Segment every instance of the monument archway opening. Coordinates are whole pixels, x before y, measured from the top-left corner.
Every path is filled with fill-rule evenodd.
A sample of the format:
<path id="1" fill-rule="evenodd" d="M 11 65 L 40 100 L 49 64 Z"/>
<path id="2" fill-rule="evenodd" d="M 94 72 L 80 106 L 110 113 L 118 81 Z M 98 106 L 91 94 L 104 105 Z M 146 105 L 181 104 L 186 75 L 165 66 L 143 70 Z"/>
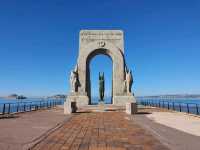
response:
<path id="1" fill-rule="evenodd" d="M 94 55 L 88 59 L 88 63 L 87 61 L 88 72 L 87 70 L 88 75 L 86 75 L 88 78 L 88 84 L 86 89 L 88 89 L 87 93 L 90 93 L 88 94 L 89 100 L 89 104 L 97 104 L 101 101 L 100 98 L 100 78 L 99 80 L 100 75 L 103 75 L 104 79 L 104 94 L 103 103 L 106 104 L 112 104 L 112 83 L 113 73 L 112 69 L 113 65 L 111 57 L 101 53 L 99 54 Z"/>
<path id="2" fill-rule="evenodd" d="M 116 105 L 125 106 L 127 102 L 129 103 L 131 102 L 136 104 L 136 101 L 131 91 L 131 87 L 133 82 L 132 72 L 127 66 L 125 62 L 124 53 L 124 38 L 123 31 L 119 30 L 81 30 L 79 38 L 79 54 L 77 63 L 74 68 L 71 72 L 70 78 L 71 90 L 66 100 L 72 102 L 72 101 L 76 102 L 78 108 L 79 107 L 91 104 L 91 96 L 90 73 L 90 68 L 89 66 L 91 59 L 97 55 L 105 55 L 112 59 L 112 67 L 112 104 Z"/>

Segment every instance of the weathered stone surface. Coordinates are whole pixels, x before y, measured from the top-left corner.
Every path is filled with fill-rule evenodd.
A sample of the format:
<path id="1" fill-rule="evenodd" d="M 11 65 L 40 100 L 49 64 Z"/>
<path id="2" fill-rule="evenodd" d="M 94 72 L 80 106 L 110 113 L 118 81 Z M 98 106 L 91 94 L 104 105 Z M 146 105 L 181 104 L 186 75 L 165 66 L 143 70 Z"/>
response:
<path id="1" fill-rule="evenodd" d="M 134 97 L 131 93 L 131 79 L 128 83 L 127 78 L 126 71 L 130 71 L 127 67 L 125 63 L 124 56 L 124 36 L 123 31 L 119 30 L 80 30 L 79 49 L 79 54 L 77 63 L 74 72 L 78 74 L 76 78 L 77 82 L 77 90 L 72 90 L 72 94 L 71 92 L 69 97 L 71 101 L 76 101 L 78 106 L 81 106 L 91 104 L 91 94 L 90 71 L 90 62 L 95 56 L 100 54 L 109 56 L 113 63 L 113 67 L 112 69 L 113 73 L 112 82 L 113 80 L 112 89 L 113 104 L 117 105 L 121 105 L 125 106 L 126 102 L 136 102 Z M 128 90 L 126 89 L 128 85 Z"/>

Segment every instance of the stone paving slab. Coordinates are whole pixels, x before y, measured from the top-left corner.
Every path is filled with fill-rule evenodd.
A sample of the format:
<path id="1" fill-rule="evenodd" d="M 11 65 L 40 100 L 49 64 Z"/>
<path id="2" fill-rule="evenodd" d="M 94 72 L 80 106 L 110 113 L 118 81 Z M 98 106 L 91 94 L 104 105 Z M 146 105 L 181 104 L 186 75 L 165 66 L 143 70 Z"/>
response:
<path id="1" fill-rule="evenodd" d="M 67 121 L 70 117 L 63 114 L 63 108 L 58 108 L 57 106 L 57 108 L 45 110 L 41 110 L 23 113 L 13 115 L 11 118 L 1 118 L 0 121 L 0 150 L 19 150 L 28 149 L 28 147 L 35 143 L 40 137 L 54 129 L 62 125 L 62 123 Z"/>
<path id="2" fill-rule="evenodd" d="M 123 112 L 88 112 L 82 113 L 77 113 L 67 122 L 60 128 L 42 140 L 36 145 L 31 149 L 36 150 L 79 150 L 165 150 L 169 149 L 163 145 L 156 139 L 147 131 L 142 128 L 132 120 L 132 117 L 127 115 Z"/>

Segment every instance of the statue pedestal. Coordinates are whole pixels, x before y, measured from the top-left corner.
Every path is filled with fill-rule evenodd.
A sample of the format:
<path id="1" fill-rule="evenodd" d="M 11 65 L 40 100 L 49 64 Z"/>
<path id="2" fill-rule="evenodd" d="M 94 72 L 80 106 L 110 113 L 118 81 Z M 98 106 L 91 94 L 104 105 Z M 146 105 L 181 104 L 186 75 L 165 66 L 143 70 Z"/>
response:
<path id="1" fill-rule="evenodd" d="M 132 95 L 124 95 L 122 96 L 113 96 L 113 104 L 119 106 L 126 106 L 126 103 L 133 103 L 134 105 L 138 105 L 136 104 L 136 100 L 134 96 Z"/>
<path id="2" fill-rule="evenodd" d="M 79 93 L 75 93 L 77 92 L 73 93 L 69 93 L 71 94 L 67 96 L 67 100 L 66 101 L 76 102 L 76 105 L 78 108 L 82 106 L 87 106 L 89 104 L 89 100 L 88 96 L 84 95 L 82 95 Z"/>
<path id="3" fill-rule="evenodd" d="M 113 104 L 119 106 L 125 106 L 126 108 L 126 113 L 129 114 L 133 114 L 137 113 L 137 105 L 135 97 L 131 94 L 130 95 L 118 96 L 114 96 L 113 99 Z"/>
<path id="4" fill-rule="evenodd" d="M 104 105 L 104 101 L 100 101 L 99 100 L 98 105 Z"/>
<path id="5" fill-rule="evenodd" d="M 98 107 L 101 112 L 104 112 L 105 108 L 105 106 L 104 101 L 99 101 L 98 103 Z"/>
<path id="6" fill-rule="evenodd" d="M 70 94 L 72 95 L 67 96 L 66 102 L 64 104 L 64 114 L 70 114 L 76 112 L 77 109 L 83 106 L 87 106 L 89 101 L 89 98 L 87 96 L 83 95 L 77 95 L 74 93 Z"/>

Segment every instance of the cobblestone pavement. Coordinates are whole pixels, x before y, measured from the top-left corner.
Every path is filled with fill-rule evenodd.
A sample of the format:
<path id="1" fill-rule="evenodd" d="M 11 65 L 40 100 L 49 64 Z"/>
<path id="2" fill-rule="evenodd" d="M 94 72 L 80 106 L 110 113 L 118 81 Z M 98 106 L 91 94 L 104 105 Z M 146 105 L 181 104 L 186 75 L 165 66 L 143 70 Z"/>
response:
<path id="1" fill-rule="evenodd" d="M 50 134 L 38 143 L 31 149 L 36 150 L 78 150 L 165 150 L 169 149 L 163 145 L 156 139 L 146 130 L 142 128 L 132 120 L 132 117 L 127 115 L 123 112 L 89 112 L 87 113 L 78 113 L 73 116 L 70 121 L 66 122 L 62 127 Z"/>

